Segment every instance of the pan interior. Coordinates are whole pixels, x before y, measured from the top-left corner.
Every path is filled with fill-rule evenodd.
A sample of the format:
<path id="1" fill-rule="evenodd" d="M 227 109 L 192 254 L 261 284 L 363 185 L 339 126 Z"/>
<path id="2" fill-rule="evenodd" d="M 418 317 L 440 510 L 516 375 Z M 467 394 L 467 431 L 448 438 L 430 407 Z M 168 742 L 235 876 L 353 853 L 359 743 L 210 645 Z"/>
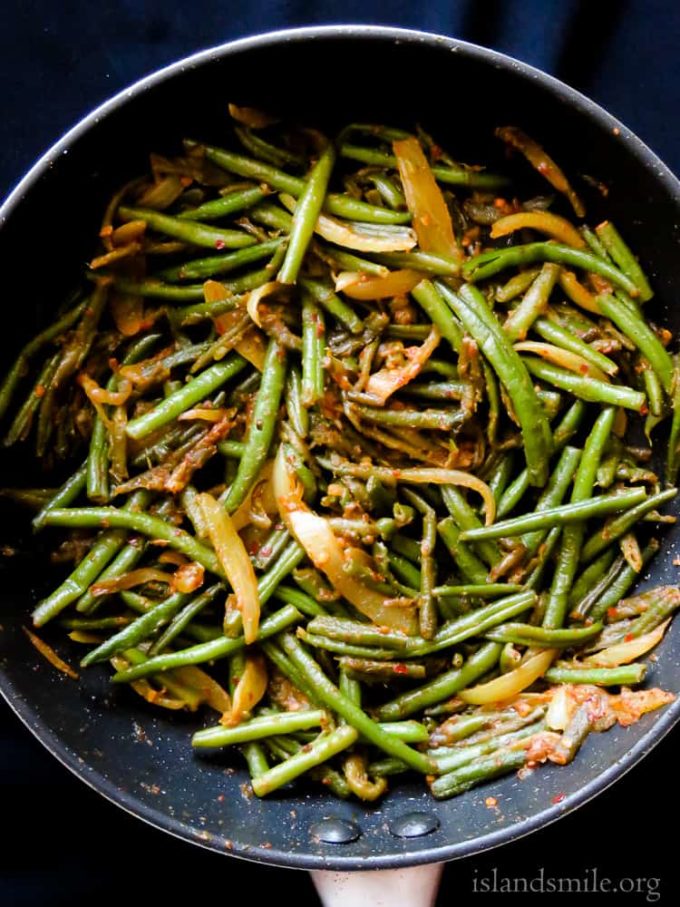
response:
<path id="1" fill-rule="evenodd" d="M 610 187 L 606 201 L 591 199 L 589 215 L 593 223 L 605 211 L 618 224 L 642 260 L 657 292 L 653 317 L 680 331 L 680 312 L 670 306 L 680 287 L 680 190 L 677 182 L 650 152 L 592 103 L 528 67 L 459 42 L 396 30 L 347 27 L 303 30 L 235 43 L 177 65 L 137 87 L 91 118 L 39 165 L 0 215 L 5 300 L 14 302 L 13 317 L 2 333 L 3 362 L 7 363 L 77 281 L 92 250 L 101 211 L 114 188 L 146 168 L 149 151 L 174 153 L 185 135 L 217 143 L 225 141 L 227 101 L 262 107 L 332 132 L 346 122 L 420 123 L 460 160 L 502 165 L 501 150 L 493 138 L 494 126 L 520 124 L 553 152 L 567 171 L 600 179 Z M 228 756 L 194 757 L 188 740 L 197 718 L 160 715 L 106 682 L 107 670 L 90 670 L 78 685 L 60 675 L 35 655 L 20 630 L 32 603 L 53 583 L 41 541 L 33 541 L 16 511 L 6 510 L 0 523 L 2 542 L 18 549 L 15 557 L 2 560 L 3 592 L 0 603 L 0 662 L 3 692 L 23 720 L 66 765 L 116 803 L 168 832 L 223 852 L 282 865 L 323 869 L 384 868 L 463 856 L 525 834 L 596 794 L 645 753 L 680 716 L 680 702 L 633 725 L 590 737 L 575 762 L 565 768 L 545 767 L 521 781 L 513 775 L 448 802 L 435 802 L 420 782 L 398 783 L 377 807 L 341 802 L 321 790 L 302 788 L 262 801 L 244 794 L 245 770 Z M 680 677 L 680 629 L 674 626 L 649 672 L 647 684 L 675 691 Z M 680 536 L 672 528 L 644 584 L 676 582 L 672 558 Z M 354 839 L 344 844 L 325 843 L 312 833 L 315 823 L 329 818 L 344 822 Z M 21 455 L 3 454 L 5 485 L 31 480 Z M 412 812 L 420 814 L 430 832 L 416 837 L 400 837 L 399 821 Z M 499 810 L 484 807 L 487 796 L 498 798 Z"/>

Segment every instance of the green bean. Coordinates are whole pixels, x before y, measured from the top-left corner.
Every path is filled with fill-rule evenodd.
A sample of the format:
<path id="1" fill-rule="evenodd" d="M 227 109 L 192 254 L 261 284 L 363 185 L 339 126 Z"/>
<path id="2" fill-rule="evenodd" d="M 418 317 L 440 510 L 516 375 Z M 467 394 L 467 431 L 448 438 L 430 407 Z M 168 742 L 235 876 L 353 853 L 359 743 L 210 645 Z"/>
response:
<path id="1" fill-rule="evenodd" d="M 325 616 L 319 616 L 312 619 L 307 625 L 307 633 L 319 635 L 357 645 L 383 647 L 391 649 L 398 653 L 407 653 L 410 646 L 424 642 L 424 640 L 406 636 L 396 631 L 387 631 L 372 624 L 362 623 L 356 620 Z"/>
<path id="2" fill-rule="evenodd" d="M 545 728 L 545 722 L 540 720 L 518 730 L 492 737 L 484 741 L 448 749 L 444 752 L 434 750 L 430 751 L 442 775 L 447 778 L 448 773 L 477 761 L 482 757 L 488 755 L 534 735 Z"/>
<path id="3" fill-rule="evenodd" d="M 552 452 L 557 452 L 563 448 L 577 431 L 584 416 L 586 407 L 582 400 L 576 400 L 565 414 L 560 424 L 556 427 L 553 437 Z M 513 510 L 529 487 L 529 474 L 525 468 L 505 490 L 499 502 L 497 509 L 497 517 L 504 517 Z"/>
<path id="4" fill-rule="evenodd" d="M 298 280 L 300 284 L 324 310 L 347 328 L 352 334 L 360 334 L 364 328 L 363 322 L 351 307 L 335 293 L 330 285 L 320 280 L 315 280 L 308 278 Z"/>
<path id="5" fill-rule="evenodd" d="M 515 749 L 509 748 L 473 762 L 443 775 L 430 784 L 430 791 L 438 799 L 443 799 L 463 793 L 479 783 L 510 772 L 523 766 L 527 757 L 525 749 L 521 748 Z"/>
<path id="6" fill-rule="evenodd" d="M 204 145 L 206 158 L 221 168 L 242 177 L 265 183 L 296 198 L 302 194 L 306 185 L 304 180 L 290 175 L 267 164 L 209 145 Z M 398 224 L 407 223 L 411 216 L 406 212 L 399 212 L 371 205 L 348 196 L 330 193 L 325 199 L 324 210 L 331 214 L 353 220 L 359 220 L 379 224 Z"/>
<path id="7" fill-rule="evenodd" d="M 659 378 L 666 393 L 671 394 L 673 387 L 673 360 L 653 330 L 648 326 L 634 306 L 629 306 L 613 296 L 608 294 L 602 294 L 596 297 L 596 301 L 603 314 L 611 320 L 621 332 L 630 339 L 646 358 Z"/>
<path id="8" fill-rule="evenodd" d="M 542 486 L 547 478 L 547 461 L 551 443 L 551 433 L 546 417 L 540 405 L 524 363 L 512 346 L 479 290 L 471 285 L 464 285 L 457 294 L 439 284 L 440 290 L 463 323 L 466 329 L 477 342 L 483 355 L 487 358 L 510 397 L 522 431 L 526 459 L 531 484 Z"/>
<path id="9" fill-rule="evenodd" d="M 436 587 L 433 591 L 434 596 L 463 596 L 475 598 L 493 598 L 513 594 L 522 590 L 522 586 L 518 584 L 502 583 L 485 583 L 476 585 L 471 584 L 465 585 L 448 585 Z"/>
<path id="10" fill-rule="evenodd" d="M 173 548 L 219 576 L 223 577 L 222 569 L 213 551 L 189 534 L 158 517 L 149 514 L 111 507 L 85 508 L 56 509 L 47 514 L 44 524 L 72 528 L 102 528 L 115 530 L 122 529 L 142 534 L 153 540 L 166 542 L 169 547 Z M 126 534 L 112 532 L 112 536 L 119 540 L 111 556 L 119 551 Z M 33 613 L 42 615 L 42 605 Z M 79 597 L 86 589 L 82 587 L 75 597 Z M 111 558 L 106 558 L 105 562 L 101 564 L 100 571 Z M 85 585 L 90 585 L 91 580 Z"/>
<path id="11" fill-rule="evenodd" d="M 478 651 L 471 655 L 462 667 L 447 671 L 425 684 L 400 695 L 377 709 L 376 713 L 379 720 L 386 721 L 403 719 L 427 707 L 451 697 L 474 682 L 493 668 L 499 658 L 502 646 L 495 643 L 486 643 L 480 647 Z"/>
<path id="12" fill-rule="evenodd" d="M 170 621 L 163 633 L 158 636 L 149 649 L 149 656 L 159 655 L 176 638 L 186 629 L 188 625 L 207 605 L 211 603 L 224 588 L 222 584 L 215 584 L 189 601 L 181 609 Z"/>
<path id="13" fill-rule="evenodd" d="M 320 726 L 324 718 L 324 712 L 320 710 L 306 710 L 294 712 L 282 713 L 253 718 L 234 727 L 227 727 L 219 725 L 198 731 L 192 736 L 192 746 L 196 748 L 210 747 L 209 748 L 223 747 L 245 742 L 262 739 L 266 737 L 281 734 L 285 734 Z"/>
<path id="14" fill-rule="evenodd" d="M 609 609 L 619 603 L 637 580 L 640 575 L 622 559 L 619 570 L 611 578 L 610 582 L 603 584 L 603 588 L 599 589 L 591 608 L 583 609 L 590 619 L 595 621 L 603 619 Z M 642 553 L 643 568 L 658 551 L 660 546 L 658 540 L 652 539 L 644 549 Z M 577 609 L 580 616 L 582 609 Z"/>
<path id="15" fill-rule="evenodd" d="M 228 657 L 245 646 L 244 637 L 228 638 L 221 635 L 217 638 L 180 650 L 159 655 L 149 659 L 143 664 L 113 674 L 112 681 L 118 683 L 128 683 L 145 676 L 189 665 L 193 665 Z M 276 635 L 292 624 L 301 620 L 302 616 L 292 605 L 287 605 L 270 615 L 261 622 L 258 632 L 258 640 L 264 640 Z"/>
<path id="16" fill-rule="evenodd" d="M 551 263 L 545 263 L 539 274 L 532 283 L 521 302 L 510 314 L 503 325 L 504 331 L 512 341 L 523 340 L 535 321 L 544 313 L 548 305 L 549 299 L 558 277 L 560 268 L 556 265 Z"/>
<path id="17" fill-rule="evenodd" d="M 59 621 L 59 625 L 70 630 L 89 632 L 108 629 L 114 629 L 126 626 L 132 621 L 132 617 L 120 615 L 101 618 L 63 618 Z"/>
<path id="18" fill-rule="evenodd" d="M 250 128 L 235 127 L 234 131 L 244 148 L 256 157 L 280 167 L 289 166 L 298 168 L 304 166 L 304 159 L 299 155 L 282 148 L 277 147 L 265 140 Z"/>
<path id="19" fill-rule="evenodd" d="M 420 588 L 422 579 L 421 572 L 407 559 L 402 556 L 391 551 L 388 551 L 388 564 L 391 569 L 398 578 L 415 592 Z"/>
<path id="20" fill-rule="evenodd" d="M 252 781 L 253 790 L 259 796 L 264 796 L 295 779 L 313 767 L 318 766 L 352 745 L 358 737 L 358 731 L 346 724 L 331 731 L 324 732 L 313 742 Z"/>
<path id="21" fill-rule="evenodd" d="M 647 666 L 641 663 L 634 663 L 629 665 L 610 668 L 565 667 L 558 665 L 548 669 L 544 675 L 544 679 L 549 683 L 560 683 L 577 684 L 581 683 L 605 686 L 634 685 L 642 682 L 646 674 Z"/>
<path id="22" fill-rule="evenodd" d="M 670 488 L 643 499 L 630 509 L 608 523 L 600 530 L 589 538 L 584 544 L 581 555 L 582 560 L 585 564 L 598 555 L 610 544 L 624 535 L 646 514 L 674 498 L 677 493 L 677 488 Z"/>
<path id="23" fill-rule="evenodd" d="M 244 450 L 236 476 L 223 501 L 226 510 L 232 514 L 246 497 L 256 479 L 267 456 L 274 432 L 277 414 L 283 393 L 286 373 L 286 351 L 274 337 L 269 342 L 262 373 L 263 377 L 253 410 Z"/>
<path id="24" fill-rule="evenodd" d="M 413 269 L 432 276 L 447 277 L 457 276 L 460 271 L 460 263 L 455 259 L 441 255 L 416 249 L 407 253 L 393 252 L 374 253 L 372 257 L 378 263 L 395 269 Z"/>
<path id="25" fill-rule="evenodd" d="M 341 694 L 335 685 L 328 679 L 315 661 L 304 649 L 298 640 L 288 632 L 281 635 L 281 646 L 314 689 L 317 697 L 327 707 L 338 713 L 354 728 L 372 743 L 390 755 L 400 759 L 417 771 L 427 774 L 434 772 L 434 765 L 430 759 L 396 738 L 390 736 L 360 708 L 349 699 Z"/>
<path id="26" fill-rule="evenodd" d="M 29 509 L 40 511 L 55 493 L 55 489 L 47 488 L 2 488 L 0 491 L 0 497 L 4 498 Z"/>
<path id="27" fill-rule="evenodd" d="M 241 748 L 243 755 L 246 760 L 251 780 L 260 777 L 269 770 L 269 764 L 263 746 L 257 742 L 253 741 L 244 744 Z"/>
<path id="28" fill-rule="evenodd" d="M 429 430 L 452 431 L 456 425 L 461 424 L 463 420 L 460 413 L 455 411 L 431 409 L 416 410 L 402 409 L 384 409 L 357 404 L 353 404 L 352 409 L 362 420 L 383 425 Z"/>
<path id="29" fill-rule="evenodd" d="M 463 336 L 462 328 L 454 316 L 442 295 L 441 287 L 437 287 L 428 280 L 422 280 L 411 292 L 412 296 L 429 317 L 439 330 L 441 334 L 451 345 L 454 351 L 459 352 L 461 348 Z"/>
<path id="30" fill-rule="evenodd" d="M 595 367 L 600 369 L 609 375 L 615 375 L 618 371 L 617 364 L 556 322 L 542 315 L 532 324 L 532 330 L 546 341 L 580 356 Z"/>
<path id="31" fill-rule="evenodd" d="M 393 649 L 382 648 L 370 646 L 358 645 L 325 636 L 318 636 L 299 629 L 298 634 L 310 647 L 332 652 L 336 655 L 357 658 L 361 658 L 378 661 L 388 661 L 394 658 L 395 653 Z"/>
<path id="32" fill-rule="evenodd" d="M 10 404 L 17 386 L 27 372 L 31 358 L 51 342 L 57 339 L 69 329 L 79 319 L 87 302 L 81 301 L 66 313 L 25 344 L 0 386 L 0 419 L 4 416 Z"/>
<path id="33" fill-rule="evenodd" d="M 109 562 L 113 559 L 125 542 L 125 533 L 114 527 L 110 529 L 107 525 L 106 531 L 101 534 L 89 551 L 70 575 L 54 592 L 40 602 L 32 614 L 33 624 L 38 627 L 43 625 L 56 616 L 66 607 L 80 597 L 97 578 Z M 110 509 L 124 520 L 147 516 L 136 512 L 135 508 L 143 506 L 148 497 L 146 492 L 139 492 L 132 496 L 122 510 Z M 63 514 L 70 514 L 75 511 L 56 508 L 45 513 L 42 525 L 54 525 L 53 518 Z M 98 528 L 103 525 L 98 522 L 89 524 Z"/>
<path id="34" fill-rule="evenodd" d="M 268 191 L 260 187 L 254 186 L 230 191 L 226 194 L 214 200 L 209 201 L 193 208 L 188 208 L 177 215 L 178 220 L 187 220 L 208 221 L 220 219 L 234 213 L 246 210 L 256 204 L 268 195 Z"/>
<path id="35" fill-rule="evenodd" d="M 408 395 L 428 400 L 461 400 L 467 397 L 471 390 L 471 386 L 468 382 L 458 381 L 446 381 L 444 382 L 429 382 L 425 383 L 411 382 L 402 390 Z M 455 416 L 459 421 L 466 415 L 460 411 L 456 413 L 451 413 L 451 417 Z"/>
<path id="36" fill-rule="evenodd" d="M 122 576 L 137 564 L 145 552 L 145 545 L 141 539 L 130 539 L 97 578 L 98 583 Z M 108 596 L 104 595 L 95 596 L 89 588 L 79 598 L 76 603 L 76 610 L 81 613 L 91 614 L 101 606 Z"/>
<path id="37" fill-rule="evenodd" d="M 495 642 L 510 642 L 518 645 L 562 648 L 581 645 L 599 635 L 602 629 L 602 624 L 594 623 L 587 627 L 563 629 L 548 629 L 527 624 L 515 623 L 509 623 L 490 629 L 484 633 L 484 637 Z"/>
<path id="38" fill-rule="evenodd" d="M 455 485 L 445 485 L 440 488 L 443 502 L 460 530 L 478 528 L 483 524 L 462 493 Z M 499 563 L 502 556 L 498 545 L 493 542 L 483 542 L 473 548 L 490 568 Z"/>
<path id="39" fill-rule="evenodd" d="M 230 272 L 243 266 L 267 258 L 281 247 L 284 240 L 277 238 L 231 252 L 199 259 L 194 259 L 188 262 L 162 270 L 155 275 L 155 279 L 172 282 L 182 280 L 203 279 Z"/>
<path id="40" fill-rule="evenodd" d="M 335 161 L 335 151 L 332 143 L 327 143 L 321 152 L 307 179 L 305 187 L 299 195 L 293 218 L 286 255 L 278 275 L 278 280 L 285 284 L 295 283 L 309 244 L 314 232 L 315 225 L 325 200 L 328 184 Z"/>
<path id="41" fill-rule="evenodd" d="M 563 449 L 557 464 L 536 504 L 534 511 L 535 515 L 555 508 L 561 504 L 582 458 L 580 449 L 567 446 Z M 539 530 L 522 535 L 521 541 L 530 556 L 535 554 L 547 534 L 545 530 Z"/>
<path id="42" fill-rule="evenodd" d="M 324 315 L 308 293 L 303 293 L 302 304 L 302 318 L 303 340 L 301 393 L 303 406 L 308 408 L 316 404 L 324 394 L 324 361 L 326 342 Z"/>
<path id="43" fill-rule="evenodd" d="M 519 245 L 488 251 L 470 259 L 463 265 L 463 275 L 467 280 L 476 281 L 490 277 L 510 266 L 520 266 L 545 261 L 577 267 L 591 273 L 597 274 L 634 296 L 638 296 L 638 291 L 634 283 L 621 271 L 607 262 L 588 252 L 551 241 Z"/>
<path id="44" fill-rule="evenodd" d="M 180 389 L 163 400 L 155 408 L 129 421 L 126 430 L 128 437 L 138 440 L 150 434 L 173 420 L 186 410 L 203 400 L 237 374 L 247 365 L 246 360 L 233 352 L 228 358 L 207 368 Z"/>
<path id="45" fill-rule="evenodd" d="M 495 299 L 501 303 L 509 303 L 526 291 L 540 272 L 540 268 L 531 268 L 519 272 L 508 280 L 504 285 L 497 288 L 495 294 Z"/>
<path id="46" fill-rule="evenodd" d="M 588 594 L 590 590 L 602 580 L 607 574 L 616 558 L 617 551 L 615 546 L 611 545 L 596 559 L 587 567 L 586 567 L 576 579 L 569 594 L 569 606 L 573 608 Z"/>
<path id="47" fill-rule="evenodd" d="M 31 390 L 16 414 L 2 443 L 6 447 L 11 446 L 21 440 L 26 440 L 29 436 L 36 412 L 39 412 L 38 429 L 51 431 L 51 423 L 48 418 L 53 407 L 45 407 L 43 403 L 46 393 L 57 373 L 61 357 L 58 352 L 44 362 L 35 380 Z"/>
<path id="48" fill-rule="evenodd" d="M 440 536 L 452 557 L 464 579 L 469 583 L 476 584 L 481 584 L 486 581 L 488 574 L 486 566 L 467 545 L 461 541 L 461 531 L 455 523 L 452 517 L 448 517 L 438 523 L 437 529 Z"/>
<path id="49" fill-rule="evenodd" d="M 320 603 L 304 592 L 285 586 L 279 585 L 274 592 L 273 596 L 284 603 L 293 605 L 305 615 L 312 618 L 326 616 L 327 612 Z"/>
<path id="50" fill-rule="evenodd" d="M 426 670 L 424 665 L 413 662 L 409 663 L 394 661 L 383 661 L 347 656 L 343 656 L 338 659 L 339 666 L 353 678 L 370 681 L 379 680 L 386 682 L 392 681 L 396 678 L 425 679 Z M 419 742 L 409 738 L 406 742 Z M 426 731 L 424 740 L 428 735 Z"/>
<path id="51" fill-rule="evenodd" d="M 109 486 L 109 456 L 107 428 L 98 411 L 95 418 L 90 439 L 87 461 L 86 484 L 88 498 L 96 503 L 105 503 L 110 499 Z M 152 334 L 144 337 L 133 344 L 124 358 L 122 365 L 131 365 L 142 359 L 158 341 L 160 335 Z M 106 392 L 115 392 L 118 388 L 118 376 L 115 371 L 109 379 L 106 385 Z"/>
<path id="52" fill-rule="evenodd" d="M 596 234 L 604 247 L 621 271 L 628 276 L 637 288 L 641 302 L 647 302 L 652 298 L 653 292 L 643 271 L 634 255 L 612 223 L 607 220 L 596 227 Z"/>
<path id="53" fill-rule="evenodd" d="M 118 210 L 118 214 L 123 221 L 142 220 L 152 229 L 172 237 L 197 246 L 215 249 L 229 248 L 236 249 L 255 244 L 255 239 L 243 231 L 217 228 L 204 224 L 183 220 L 151 209 L 122 206 Z"/>
<path id="54" fill-rule="evenodd" d="M 368 766 L 367 771 L 370 778 L 381 778 L 403 773 L 409 770 L 409 767 L 401 760 L 391 757 L 386 758 L 372 762 Z"/>
<path id="55" fill-rule="evenodd" d="M 432 172 L 437 180 L 447 185 L 454 185 L 490 189 L 502 186 L 507 183 L 507 178 L 495 174 L 460 168 L 456 170 L 450 167 L 432 166 Z M 341 156 L 367 164 L 396 168 L 398 160 L 392 155 L 380 150 L 344 143 L 340 147 Z"/>
<path id="56" fill-rule="evenodd" d="M 89 652 L 80 662 L 82 668 L 98 662 L 106 660 L 117 653 L 134 647 L 156 633 L 175 616 L 178 611 L 187 604 L 190 597 L 184 593 L 174 593 L 108 639 L 99 646 Z"/>
<path id="57" fill-rule="evenodd" d="M 564 621 L 568 605 L 568 600 L 578 565 L 586 527 L 582 524 L 574 524 L 564 527 L 558 559 L 542 626 L 548 629 L 554 629 L 560 627 Z M 591 497 L 602 455 L 611 433 L 615 417 L 615 409 L 606 407 L 599 415 L 587 440 L 574 480 L 571 502 L 576 503 L 587 500 Z"/>
<path id="58" fill-rule="evenodd" d="M 72 474 L 43 507 L 34 518 L 32 522 L 33 529 L 37 532 L 44 527 L 47 514 L 52 510 L 62 508 L 67 506 L 77 499 L 86 486 L 86 461 L 77 471 Z"/>
<path id="59" fill-rule="evenodd" d="M 527 369 L 536 377 L 549 383 L 583 400 L 615 406 L 620 406 L 639 412 L 644 408 L 646 398 L 644 394 L 627 386 L 610 384 L 590 377 L 586 377 L 560 368 L 542 360 L 526 357 L 522 357 Z"/>
<path id="60" fill-rule="evenodd" d="M 595 496 L 588 500 L 555 507 L 536 513 L 531 513 L 512 519 L 479 528 L 462 532 L 461 541 L 471 541 L 510 537 L 540 529 L 548 529 L 554 526 L 561 526 L 598 516 L 614 513 L 627 510 L 632 514 L 632 508 L 639 509 L 635 505 L 643 506 L 653 498 L 646 499 L 646 492 L 641 487 L 604 495 Z M 656 502 L 651 508 L 675 495 L 676 490 L 672 489 L 672 494 L 665 492 L 663 497 L 655 495 Z"/>

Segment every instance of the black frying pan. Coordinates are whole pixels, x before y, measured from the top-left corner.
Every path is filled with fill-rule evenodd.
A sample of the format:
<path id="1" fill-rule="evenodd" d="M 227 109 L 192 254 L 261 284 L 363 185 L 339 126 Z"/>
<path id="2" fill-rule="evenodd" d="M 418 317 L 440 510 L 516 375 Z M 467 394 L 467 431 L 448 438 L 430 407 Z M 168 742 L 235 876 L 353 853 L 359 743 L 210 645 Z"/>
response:
<path id="1" fill-rule="evenodd" d="M 341 26 L 282 32 L 236 42 L 189 58 L 144 80 L 87 117 L 35 166 L 0 210 L 0 256 L 6 300 L 15 300 L 14 319 L 0 339 L 6 363 L 78 278 L 106 199 L 122 180 L 144 169 L 148 150 L 172 149 L 185 134 L 219 142 L 224 132 L 226 99 L 257 105 L 331 128 L 348 121 L 422 122 L 464 161 L 488 160 L 501 153 L 492 137 L 494 125 L 519 123 L 551 149 L 570 173 L 586 173 L 610 185 L 606 209 L 642 258 L 657 290 L 654 315 L 679 332 L 680 314 L 670 308 L 680 287 L 680 183 L 636 137 L 592 102 L 539 71 L 491 51 L 445 38 L 396 29 Z M 7 510 L 0 518 L 2 540 L 18 549 L 17 556 L 2 563 L 0 614 L 0 681 L 3 694 L 24 723 L 61 762 L 107 798 L 159 828 L 220 852 L 288 867 L 338 869 L 392 868 L 456 858 L 484 850 L 534 831 L 590 799 L 632 767 L 680 717 L 680 701 L 630 727 L 590 737 L 575 762 L 566 768 L 544 767 L 522 782 L 513 775 L 448 802 L 433 801 L 420 782 L 399 783 L 377 807 L 342 802 L 306 786 L 263 801 L 243 797 L 244 771 L 222 756 L 195 758 L 188 743 L 196 717 L 158 715 L 106 681 L 106 670 L 86 672 L 79 685 L 57 674 L 35 654 L 20 630 L 34 600 L 54 582 L 39 540 L 34 542 L 15 513 Z M 673 626 L 649 672 L 648 683 L 676 692 L 680 687 L 680 627 Z M 646 585 L 675 582 L 677 571 L 671 560 L 680 529 L 667 533 L 663 554 L 654 561 Z M 20 457 L 5 457 L 2 470 L 19 482 L 31 477 Z M 497 796 L 502 812 L 483 807 L 486 796 Z M 41 293 L 31 292 L 25 275 L 38 276 Z M 601 203 L 592 197 L 589 216 L 596 219 Z"/>

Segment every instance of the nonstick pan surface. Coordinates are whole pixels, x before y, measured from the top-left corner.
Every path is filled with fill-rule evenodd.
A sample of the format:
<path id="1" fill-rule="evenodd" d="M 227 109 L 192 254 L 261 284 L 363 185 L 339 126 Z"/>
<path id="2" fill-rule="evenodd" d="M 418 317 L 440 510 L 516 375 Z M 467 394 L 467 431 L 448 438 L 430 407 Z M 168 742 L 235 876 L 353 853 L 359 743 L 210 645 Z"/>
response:
<path id="1" fill-rule="evenodd" d="M 175 149 L 183 135 L 219 142 L 224 137 L 226 100 L 258 105 L 331 130 L 348 121 L 420 122 L 462 160 L 503 162 L 492 132 L 496 125 L 519 124 L 554 152 L 566 170 L 603 180 L 611 190 L 605 201 L 590 198 L 589 219 L 606 214 L 618 224 L 643 262 L 657 292 L 653 317 L 680 333 L 680 313 L 672 306 L 680 291 L 680 184 L 658 159 L 623 126 L 583 96 L 530 67 L 500 54 L 447 38 L 389 28 L 334 26 L 281 32 L 240 41 L 196 55 L 147 78 L 92 113 L 37 163 L 0 210 L 0 256 L 6 305 L 12 305 L 0 342 L 6 364 L 75 283 L 90 253 L 101 210 L 115 186 L 145 168 L 148 151 Z M 61 676 L 38 657 L 21 632 L 32 603 L 54 583 L 41 540 L 32 540 L 20 515 L 9 509 L 0 514 L 0 541 L 18 552 L 3 562 L 0 604 L 0 683 L 4 696 L 25 724 L 61 762 L 108 799 L 160 829 L 223 853 L 288 867 L 338 869 L 388 868 L 463 857 L 501 844 L 542 827 L 596 795 L 630 768 L 663 737 L 680 716 L 680 700 L 628 728 L 590 736 L 574 763 L 566 767 L 544 766 L 520 782 L 514 774 L 447 802 L 435 802 L 418 779 L 399 784 L 376 806 L 340 802 L 320 789 L 301 787 L 262 801 L 246 796 L 246 773 L 227 756 L 194 757 L 188 740 L 198 718 L 159 714 L 107 682 L 107 670 L 88 670 L 78 684 Z M 676 692 L 680 689 L 680 626 L 673 626 L 650 667 L 647 684 Z M 680 530 L 672 526 L 643 585 L 676 582 L 675 558 Z M 29 481 L 31 473 L 20 455 L 3 456 L 4 483 Z M 500 808 L 489 810 L 483 801 L 496 796 Z"/>

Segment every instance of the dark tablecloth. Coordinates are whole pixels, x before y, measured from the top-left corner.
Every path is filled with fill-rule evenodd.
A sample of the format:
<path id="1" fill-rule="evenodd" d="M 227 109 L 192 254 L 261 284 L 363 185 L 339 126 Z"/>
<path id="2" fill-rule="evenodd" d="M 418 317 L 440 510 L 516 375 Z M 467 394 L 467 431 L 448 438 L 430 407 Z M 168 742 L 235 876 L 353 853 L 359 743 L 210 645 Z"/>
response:
<path id="1" fill-rule="evenodd" d="M 5 194 L 42 151 L 88 110 L 140 76 L 186 54 L 240 36 L 287 26 L 340 22 L 378 23 L 422 28 L 494 47 L 551 72 L 594 98 L 638 133 L 676 172 L 680 172 L 680 134 L 677 127 L 680 91 L 677 63 L 680 11 L 678 0 L 431 0 L 426 4 L 370 0 L 252 0 L 248 3 L 202 0 L 180 3 L 134 0 L 87 2 L 80 0 L 4 0 L 0 33 L 0 120 L 4 139 L 0 144 L 0 196 Z M 225 859 L 169 838 L 121 812 L 71 777 L 26 732 L 3 704 L 0 708 L 0 793 L 4 830 L 0 856 L 0 905 L 23 907 L 118 904 L 231 903 L 245 891 L 248 898 L 302 906 L 317 903 L 308 876 Z M 473 860 L 448 865 L 438 903 L 525 903 L 542 895 L 481 894 L 481 879 L 506 876 L 535 877 L 577 877 L 596 867 L 600 876 L 638 880 L 636 893 L 591 895 L 588 903 L 654 903 L 660 891 L 663 903 L 676 902 L 680 888 L 674 854 L 661 841 L 675 842 L 672 818 L 679 804 L 676 763 L 680 732 L 676 730 L 640 765 L 613 788 L 575 814 L 529 838 Z M 545 894 L 566 903 L 586 896 Z"/>

